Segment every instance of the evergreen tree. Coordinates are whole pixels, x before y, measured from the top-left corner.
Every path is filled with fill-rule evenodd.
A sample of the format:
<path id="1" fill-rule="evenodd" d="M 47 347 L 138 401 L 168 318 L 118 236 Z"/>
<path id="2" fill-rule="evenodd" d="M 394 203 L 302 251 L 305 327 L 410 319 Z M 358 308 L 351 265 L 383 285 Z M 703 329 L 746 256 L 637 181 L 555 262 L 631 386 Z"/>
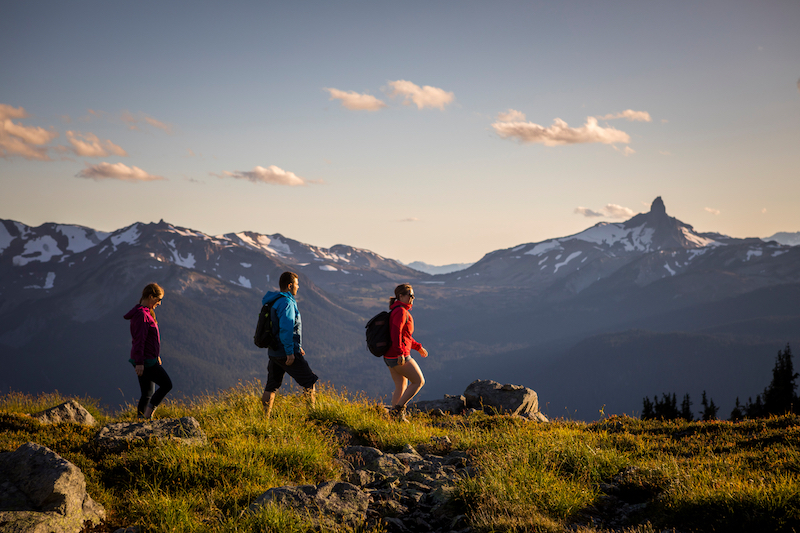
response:
<path id="1" fill-rule="evenodd" d="M 744 411 L 744 407 L 740 405 L 739 397 L 736 398 L 735 406 L 731 413 L 730 418 L 731 421 L 738 421 L 743 419 L 745 415 Z"/>
<path id="2" fill-rule="evenodd" d="M 691 409 L 692 402 L 688 393 L 684 395 L 684 397 L 681 406 L 681 418 L 682 418 L 689 422 L 693 421 L 694 419 Z"/>
<path id="3" fill-rule="evenodd" d="M 755 403 L 750 398 L 744 409 L 747 418 L 755 418 L 766 417 L 773 414 L 780 415 L 792 412 L 800 414 L 800 402 L 795 391 L 797 387 L 796 379 L 800 376 L 794 372 L 790 347 L 788 343 L 784 350 L 778 352 L 772 373 L 773 377 L 768 387 L 764 389 L 763 393 L 756 396 Z"/>
<path id="4" fill-rule="evenodd" d="M 656 399 L 654 407 L 655 413 L 655 418 L 666 420 L 673 420 L 681 417 L 680 412 L 677 407 L 676 397 L 675 392 L 671 395 L 664 393 L 661 400 Z"/>
<path id="5" fill-rule="evenodd" d="M 713 399 L 710 400 L 710 402 L 707 400 L 706 391 L 703 391 L 701 403 L 703 407 L 702 420 L 705 421 L 716 420 L 716 415 L 719 408 L 714 404 Z"/>
<path id="6" fill-rule="evenodd" d="M 780 415 L 797 411 L 797 395 L 795 391 L 797 387 L 795 381 L 798 377 L 798 374 L 794 372 L 793 367 L 791 350 L 788 343 L 784 350 L 778 352 L 775 365 L 772 372 L 773 376 L 772 383 L 763 391 L 763 401 L 765 410 L 769 414 L 773 414 Z"/>
<path id="7" fill-rule="evenodd" d="M 651 420 L 655 418 L 654 407 L 653 403 L 648 397 L 643 398 L 643 407 L 641 415 L 641 420 Z"/>

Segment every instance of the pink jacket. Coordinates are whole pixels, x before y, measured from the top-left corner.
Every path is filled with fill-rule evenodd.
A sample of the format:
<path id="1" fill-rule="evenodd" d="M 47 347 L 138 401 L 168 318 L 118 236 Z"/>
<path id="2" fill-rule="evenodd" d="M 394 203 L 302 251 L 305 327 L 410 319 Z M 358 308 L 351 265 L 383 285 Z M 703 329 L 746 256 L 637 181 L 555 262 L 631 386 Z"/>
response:
<path id="1" fill-rule="evenodd" d="M 391 307 L 392 310 L 399 307 L 397 311 L 391 312 L 390 319 L 390 336 L 392 344 L 390 348 L 384 357 L 391 359 L 395 359 L 400 356 L 409 356 L 411 350 L 420 350 L 421 344 L 414 340 L 412 336 L 414 329 L 414 323 L 410 312 L 412 304 L 407 305 L 397 300 Z"/>
<path id="2" fill-rule="evenodd" d="M 158 325 L 150 313 L 149 309 L 145 306 L 138 304 L 123 317 L 130 321 L 130 329 L 132 338 L 131 359 L 132 364 L 150 366 L 154 364 L 158 364 L 158 359 L 160 352 L 160 335 Z"/>

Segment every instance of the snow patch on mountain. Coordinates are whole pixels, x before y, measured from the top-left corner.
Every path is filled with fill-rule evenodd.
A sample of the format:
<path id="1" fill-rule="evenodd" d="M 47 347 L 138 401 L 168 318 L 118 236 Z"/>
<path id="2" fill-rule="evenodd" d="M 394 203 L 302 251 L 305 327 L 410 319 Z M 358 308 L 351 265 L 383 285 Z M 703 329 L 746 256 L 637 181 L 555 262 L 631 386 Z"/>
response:
<path id="1" fill-rule="evenodd" d="M 696 234 L 691 231 L 686 227 L 682 227 L 681 230 L 684 236 L 688 241 L 693 243 L 702 248 L 703 247 L 720 245 L 722 244 L 712 239 L 706 238 Z"/>
<path id="2" fill-rule="evenodd" d="M 252 286 L 251 283 L 249 279 L 242 275 L 240 275 L 238 279 L 238 283 L 236 282 L 232 282 L 249 289 L 253 287 Z"/>
<path id="3" fill-rule="evenodd" d="M 56 230 L 68 238 L 67 250 L 75 253 L 79 253 L 95 246 L 110 234 L 107 232 L 101 232 L 75 226 L 65 225 L 57 225 Z"/>
<path id="4" fill-rule="evenodd" d="M 263 250 L 274 255 L 283 256 L 292 255 L 292 252 L 288 244 L 276 238 L 265 235 L 258 235 L 256 239 L 252 238 L 245 233 L 237 233 L 233 235 L 249 246 Z"/>
<path id="5" fill-rule="evenodd" d="M 53 272 L 48 272 L 45 282 L 43 286 L 34 285 L 23 287 L 26 289 L 52 289 L 54 286 L 54 281 L 57 275 Z"/>
<path id="6" fill-rule="evenodd" d="M 123 243 L 134 245 L 138 243 L 138 239 L 140 235 L 139 223 L 135 223 L 120 233 L 116 234 L 112 234 L 110 238 L 115 250 L 116 250 L 117 246 Z"/>
<path id="7" fill-rule="evenodd" d="M 562 262 L 561 263 L 557 263 L 555 266 L 554 275 L 558 271 L 560 267 L 565 265 L 567 264 L 574 259 L 582 254 L 582 251 L 578 251 L 571 254 Z"/>
<path id="8" fill-rule="evenodd" d="M 752 249 L 747 251 L 747 257 L 746 261 L 749 261 L 753 256 L 758 257 L 762 256 L 763 252 L 762 250 L 752 250 Z"/>
<path id="9" fill-rule="evenodd" d="M 558 240 L 552 240 L 536 244 L 533 248 L 525 253 L 525 255 L 540 255 L 552 250 L 556 249 L 563 250 Z"/>
<path id="10" fill-rule="evenodd" d="M 63 253 L 58 247 L 57 242 L 50 236 L 46 235 L 29 241 L 25 243 L 23 254 L 14 257 L 12 260 L 13 265 L 18 266 L 24 266 L 33 261 L 47 262 L 53 257 L 57 255 L 62 255 Z"/>
<path id="11" fill-rule="evenodd" d="M 330 265 L 320 265 L 319 268 L 320 270 L 325 271 L 334 272 L 339 270 L 337 268 Z"/>

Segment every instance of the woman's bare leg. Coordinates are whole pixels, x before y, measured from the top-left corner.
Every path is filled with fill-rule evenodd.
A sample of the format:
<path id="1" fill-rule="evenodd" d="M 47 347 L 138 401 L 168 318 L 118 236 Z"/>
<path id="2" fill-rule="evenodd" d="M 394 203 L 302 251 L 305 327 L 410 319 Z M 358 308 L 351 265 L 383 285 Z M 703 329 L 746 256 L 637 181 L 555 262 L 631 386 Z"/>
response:
<path id="1" fill-rule="evenodd" d="M 416 395 L 425 383 L 425 380 L 421 370 L 413 358 L 409 358 L 409 360 L 403 365 L 392 367 L 390 369 L 396 385 L 395 393 L 397 393 L 397 388 L 398 380 L 396 376 L 403 379 L 403 381 L 407 380 L 409 383 L 404 389 L 396 402 L 393 394 L 393 405 L 397 405 L 406 406 L 409 401 Z"/>

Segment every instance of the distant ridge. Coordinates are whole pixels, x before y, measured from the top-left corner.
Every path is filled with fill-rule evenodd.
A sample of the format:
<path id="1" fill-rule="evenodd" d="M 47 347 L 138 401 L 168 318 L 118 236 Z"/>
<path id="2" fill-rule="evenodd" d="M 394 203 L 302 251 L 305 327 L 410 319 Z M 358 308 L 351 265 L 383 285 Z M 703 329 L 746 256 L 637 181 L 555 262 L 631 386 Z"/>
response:
<path id="1" fill-rule="evenodd" d="M 442 274 L 446 274 L 463 270 L 473 265 L 475 263 L 458 263 L 439 266 L 432 265 L 421 261 L 416 261 L 405 265 L 416 270 L 433 275 Z"/>
<path id="2" fill-rule="evenodd" d="M 779 243 L 784 245 L 795 246 L 800 245 L 800 232 L 778 232 L 771 236 L 761 239 L 767 242 L 771 241 L 775 241 Z"/>

